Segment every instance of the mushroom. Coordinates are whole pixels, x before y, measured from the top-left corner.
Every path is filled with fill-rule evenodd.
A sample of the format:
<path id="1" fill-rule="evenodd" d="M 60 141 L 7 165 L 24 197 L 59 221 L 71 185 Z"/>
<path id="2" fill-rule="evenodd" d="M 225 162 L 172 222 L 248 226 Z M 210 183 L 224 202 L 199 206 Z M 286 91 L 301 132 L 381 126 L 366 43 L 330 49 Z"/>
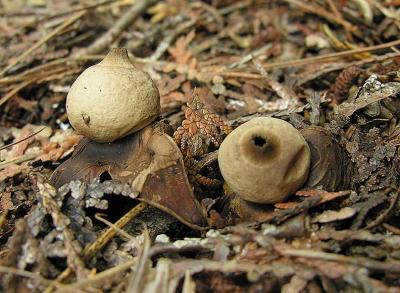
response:
<path id="1" fill-rule="evenodd" d="M 310 150 L 307 143 L 297 129 L 287 122 L 280 119 L 264 117 L 258 117 L 243 124 L 230 133 L 221 144 L 219 151 L 218 160 L 221 173 L 226 183 L 240 198 L 250 202 L 268 204 L 284 201 L 288 196 L 300 188 L 307 179 L 310 166 Z"/>
<path id="2" fill-rule="evenodd" d="M 158 89 L 148 74 L 136 68 L 131 62 L 125 48 L 116 48 L 111 50 L 105 58 L 99 63 L 86 69 L 74 82 L 67 96 L 66 107 L 69 120 L 75 130 L 85 136 L 97 142 L 111 142 L 144 128 L 158 117 L 160 112 L 160 99 Z"/>

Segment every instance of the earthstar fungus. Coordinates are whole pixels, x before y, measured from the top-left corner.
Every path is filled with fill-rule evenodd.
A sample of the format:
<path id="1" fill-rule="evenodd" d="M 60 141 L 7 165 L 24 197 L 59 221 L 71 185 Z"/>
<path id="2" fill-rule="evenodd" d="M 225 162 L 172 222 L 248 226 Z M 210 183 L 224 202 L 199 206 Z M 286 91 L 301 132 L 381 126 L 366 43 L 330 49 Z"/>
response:
<path id="1" fill-rule="evenodd" d="M 131 62 L 126 48 L 113 48 L 101 62 L 86 69 L 76 80 L 71 87 L 66 100 L 66 107 L 69 121 L 75 130 L 88 138 L 98 142 L 111 142 L 141 129 L 149 124 L 159 116 L 160 110 L 160 99 L 158 89 L 148 74 L 136 68 Z"/>
<path id="2" fill-rule="evenodd" d="M 284 120 L 266 117 L 258 117 L 243 124 L 230 133 L 220 146 L 218 158 L 220 169 L 226 183 L 240 198 L 253 203 L 271 204 L 283 201 L 302 186 L 308 177 L 310 165 L 310 150 L 307 143 L 298 130 Z"/>
<path id="3" fill-rule="evenodd" d="M 67 112 L 70 123 L 77 131 L 86 137 L 77 146 L 72 156 L 55 170 L 50 179 L 51 184 L 57 188 L 74 180 L 81 180 L 89 183 L 94 179 L 107 172 L 113 180 L 129 184 L 129 196 L 153 206 L 166 212 L 193 229 L 203 229 L 206 223 L 202 208 L 195 197 L 187 178 L 182 155 L 178 147 L 168 133 L 169 127 L 161 121 L 155 122 L 160 113 L 160 99 L 158 89 L 148 74 L 135 68 L 129 59 L 126 49 L 118 48 L 110 51 L 103 61 L 85 70 L 73 84 L 67 97 Z"/>

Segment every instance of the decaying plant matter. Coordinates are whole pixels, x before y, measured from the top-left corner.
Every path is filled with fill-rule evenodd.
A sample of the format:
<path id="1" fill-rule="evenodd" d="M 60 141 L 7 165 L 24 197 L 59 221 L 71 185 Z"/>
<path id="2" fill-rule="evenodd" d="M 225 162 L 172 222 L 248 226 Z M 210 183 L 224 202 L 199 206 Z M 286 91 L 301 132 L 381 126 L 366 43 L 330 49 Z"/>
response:
<path id="1" fill-rule="evenodd" d="M 151 125 L 136 133 L 109 144 L 98 143 L 85 139 L 80 142 L 71 158 L 56 169 L 52 176 L 51 181 L 54 186 L 60 187 L 74 180 L 83 180 L 88 183 L 106 172 L 114 179 L 127 184 L 126 195 L 134 199 L 138 199 L 163 210 L 171 214 L 189 226 L 199 229 L 206 224 L 201 209 L 188 182 L 183 163 L 183 158 L 173 140 L 156 125 Z"/>
<path id="2" fill-rule="evenodd" d="M 327 191 L 344 190 L 350 189 L 351 185 L 351 178 L 354 167 L 343 148 L 330 131 L 324 128 L 317 126 L 310 126 L 300 131 L 302 135 L 308 143 L 311 153 L 311 166 L 310 171 L 304 187 L 312 188 L 319 187 Z"/>
<path id="3" fill-rule="evenodd" d="M 177 128 L 173 135 L 175 141 L 179 147 L 184 157 L 184 161 L 190 175 L 199 183 L 205 185 L 214 185 L 219 183 L 217 180 L 208 178 L 200 174 L 196 158 L 207 153 L 208 149 L 211 144 L 215 147 L 219 147 L 224 136 L 230 133 L 231 129 L 221 118 L 220 116 L 212 112 L 203 105 L 196 94 L 194 94 L 192 100 L 188 103 L 188 107 L 185 111 L 185 118 L 182 122 L 182 125 Z"/>
<path id="4" fill-rule="evenodd" d="M 0 7 L 0 292 L 238 292 L 398 292 L 400 287 L 400 82 L 399 1 L 356 0 L 321 0 L 251 1 L 237 0 L 189 1 L 185 0 L 97 1 L 3 1 Z M 241 176 L 230 177 L 222 165 L 226 142 L 234 149 L 241 144 L 234 134 L 253 121 L 274 118 L 303 136 L 310 150 L 310 166 L 304 184 L 300 183 L 269 203 L 251 202 L 239 196 L 249 191 L 257 198 L 287 187 L 283 170 L 292 172 L 290 156 L 278 157 L 279 166 L 254 172 L 257 161 L 248 170 L 243 156 L 234 155 L 225 160 Z M 268 150 L 267 141 L 251 145 L 253 156 Z M 291 134 L 279 127 L 278 137 Z"/>

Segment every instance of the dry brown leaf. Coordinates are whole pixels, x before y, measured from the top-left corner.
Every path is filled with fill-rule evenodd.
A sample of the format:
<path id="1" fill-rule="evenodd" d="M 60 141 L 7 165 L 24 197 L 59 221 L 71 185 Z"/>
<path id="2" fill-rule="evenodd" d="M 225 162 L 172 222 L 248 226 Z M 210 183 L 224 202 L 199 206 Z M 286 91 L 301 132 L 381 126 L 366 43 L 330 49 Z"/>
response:
<path id="1" fill-rule="evenodd" d="M 344 102 L 338 106 L 335 110 L 335 114 L 341 115 L 345 117 L 348 117 L 352 115 L 357 111 L 368 106 L 369 105 L 375 102 L 394 96 L 400 92 L 400 82 L 389 82 L 384 84 L 381 88 L 375 91 L 363 91 L 357 99 L 353 102 Z"/>
<path id="2" fill-rule="evenodd" d="M 354 273 L 357 269 L 358 268 L 351 265 L 332 261 L 321 260 L 317 259 L 302 258 L 298 258 L 298 261 L 312 267 L 314 267 L 319 270 L 320 273 L 325 276 L 329 278 L 337 279 L 342 277 L 347 274 Z"/>
<path id="3" fill-rule="evenodd" d="M 77 145 L 82 138 L 83 137 L 73 132 L 60 132 L 55 135 L 48 141 L 43 141 L 42 146 L 43 154 L 37 158 L 43 161 L 56 161 L 66 156 L 72 152 L 75 145 Z"/>
<path id="4" fill-rule="evenodd" d="M 314 189 L 310 190 L 301 190 L 296 192 L 296 195 L 299 196 L 304 197 L 321 196 L 322 198 L 318 205 L 335 200 L 335 199 L 340 198 L 346 196 L 350 194 L 350 191 L 329 192 L 327 191 Z M 286 202 L 282 203 L 277 203 L 273 206 L 276 208 L 283 209 L 287 209 L 295 207 L 300 204 L 302 203 L 300 202 Z"/>
<path id="5" fill-rule="evenodd" d="M 13 146 L 11 151 L 12 153 L 12 157 L 17 157 L 23 155 L 28 147 L 30 143 L 32 143 L 35 139 L 34 137 L 30 137 L 30 138 L 23 141 Z M 28 124 L 27 124 L 20 130 L 19 134 L 15 137 L 15 141 L 18 141 L 30 136 L 31 135 L 35 132 L 33 129 L 32 125 Z"/>
<path id="6" fill-rule="evenodd" d="M 169 75 L 165 74 L 162 78 L 162 79 L 157 82 L 157 86 L 159 90 L 161 98 L 166 95 L 170 93 L 179 89 L 182 84 L 182 83 L 186 81 L 186 77 L 183 75 L 179 75 L 175 78 L 171 78 Z"/>
<path id="7" fill-rule="evenodd" d="M 303 190 L 296 192 L 296 195 L 304 197 L 309 197 L 318 195 L 322 197 L 320 204 L 324 203 L 346 196 L 350 194 L 350 191 L 329 192 L 323 190 L 319 190 L 316 189 L 312 190 Z"/>
<path id="8" fill-rule="evenodd" d="M 185 36 L 178 38 L 174 46 L 168 49 L 169 52 L 175 61 L 175 62 L 179 64 L 183 64 L 187 65 L 192 69 L 196 68 L 197 63 L 196 59 L 192 56 L 192 53 L 188 46 L 194 38 L 195 36 L 195 32 L 196 31 L 192 30 Z"/>
<path id="9" fill-rule="evenodd" d="M 202 86 L 204 87 L 200 87 L 196 88 L 196 92 L 201 100 L 207 108 L 216 113 L 224 113 L 225 111 L 225 107 L 226 105 L 224 100 L 223 97 L 217 98 L 213 93 L 208 87 Z"/>
<path id="10" fill-rule="evenodd" d="M 164 104 L 164 103 L 167 104 L 173 102 L 187 102 L 187 97 L 182 93 L 178 91 L 174 91 L 162 97 L 162 99 L 161 103 Z"/>
<path id="11" fill-rule="evenodd" d="M 14 208 L 14 205 L 11 198 L 11 192 L 2 192 L 0 195 L 0 212 L 7 211 L 5 210 L 10 210 Z"/>
<path id="12" fill-rule="evenodd" d="M 357 212 L 358 211 L 354 209 L 349 207 L 344 207 L 338 211 L 330 210 L 325 211 L 321 214 L 317 216 L 313 219 L 312 220 L 313 223 L 327 223 L 350 218 L 354 216 Z"/>
<path id="13" fill-rule="evenodd" d="M 28 167 L 27 163 L 24 163 L 19 165 L 15 164 L 11 164 L 7 165 L 4 169 L 0 171 L 0 182 L 1 182 L 20 173 L 28 168 Z"/>

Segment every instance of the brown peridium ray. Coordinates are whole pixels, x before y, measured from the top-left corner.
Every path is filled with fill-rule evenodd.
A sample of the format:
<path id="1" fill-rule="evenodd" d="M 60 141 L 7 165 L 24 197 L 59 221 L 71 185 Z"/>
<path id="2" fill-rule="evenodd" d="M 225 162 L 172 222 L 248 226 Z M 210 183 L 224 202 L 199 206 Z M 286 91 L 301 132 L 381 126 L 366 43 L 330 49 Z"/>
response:
<path id="1" fill-rule="evenodd" d="M 191 228 L 201 230 L 206 226 L 206 221 L 199 203 L 195 198 L 187 178 L 183 163 L 182 155 L 172 138 L 158 129 L 157 124 L 153 124 L 135 133 L 110 143 L 98 143 L 85 138 L 80 142 L 71 158 L 59 166 L 52 175 L 51 182 L 57 188 L 71 181 L 80 179 L 89 182 L 107 171 L 113 179 L 129 183 L 133 192 L 138 200 L 147 203 L 168 213 Z"/>
<path id="2" fill-rule="evenodd" d="M 292 180 L 287 181 L 287 175 L 294 171 L 299 172 L 302 168 L 296 167 L 296 163 L 304 166 L 302 162 L 308 155 L 298 151 L 304 143 L 304 138 L 308 145 L 311 157 L 309 174 L 304 168 L 302 183 L 304 182 L 302 188 L 310 189 L 321 188 L 326 191 L 334 191 L 351 189 L 351 176 L 354 171 L 354 166 L 339 142 L 329 130 L 319 126 L 309 126 L 297 132 L 283 120 L 279 124 L 280 131 L 275 131 L 270 127 L 259 129 L 255 127 L 257 123 L 243 125 L 247 128 L 234 133 L 238 144 L 233 144 L 227 141 L 230 145 L 224 146 L 225 150 L 220 148 L 220 164 L 232 164 L 229 157 L 233 152 L 238 151 L 242 153 L 242 167 L 232 175 L 226 174 L 227 182 L 224 187 L 226 202 L 221 214 L 230 222 L 234 222 L 246 220 L 261 221 L 270 221 L 276 214 L 273 206 L 264 203 L 274 203 L 284 200 L 288 194 L 295 192 L 302 184 L 295 183 L 297 188 L 290 187 L 292 192 L 286 192 L 281 188 L 275 189 L 281 185 L 293 184 Z M 279 146 L 275 149 L 269 150 L 274 153 L 269 159 L 267 149 L 260 148 L 261 140 L 255 151 L 259 153 L 258 160 L 259 166 L 255 166 L 251 159 L 247 163 L 246 153 L 236 147 L 241 144 L 253 148 L 252 141 L 246 136 L 246 132 L 252 137 L 264 137 L 265 141 L 264 148 L 275 132 L 280 141 L 288 134 L 285 145 L 289 148 L 280 156 L 282 150 Z M 237 173 L 250 174 L 250 171 L 244 170 L 245 166 L 257 173 L 247 176 L 240 177 L 255 186 L 259 186 L 258 179 L 267 184 L 264 188 L 255 192 L 249 187 L 245 199 L 238 188 L 234 190 L 228 184 L 233 181 L 231 177 Z M 277 122 L 277 119 L 273 120 L 264 119 L 262 122 L 269 125 L 273 121 Z M 269 163 L 265 167 L 262 161 L 263 155 Z M 289 158 L 290 164 L 284 162 Z M 285 172 L 280 176 L 282 168 Z M 299 139 L 299 132 L 303 138 Z M 268 131 L 273 132 L 268 135 Z M 258 199 L 258 203 L 253 200 Z M 229 170 L 236 170 L 231 168 Z"/>
<path id="3" fill-rule="evenodd" d="M 331 132 L 324 128 L 319 126 L 310 126 L 303 129 L 300 132 L 307 142 L 310 148 L 311 154 L 311 160 L 310 173 L 304 187 L 309 188 L 315 188 L 320 187 L 326 191 L 332 191 L 347 190 L 352 188 L 352 175 L 354 172 L 354 166 L 350 159 L 347 155 L 345 150 L 341 146 L 338 141 Z"/>

